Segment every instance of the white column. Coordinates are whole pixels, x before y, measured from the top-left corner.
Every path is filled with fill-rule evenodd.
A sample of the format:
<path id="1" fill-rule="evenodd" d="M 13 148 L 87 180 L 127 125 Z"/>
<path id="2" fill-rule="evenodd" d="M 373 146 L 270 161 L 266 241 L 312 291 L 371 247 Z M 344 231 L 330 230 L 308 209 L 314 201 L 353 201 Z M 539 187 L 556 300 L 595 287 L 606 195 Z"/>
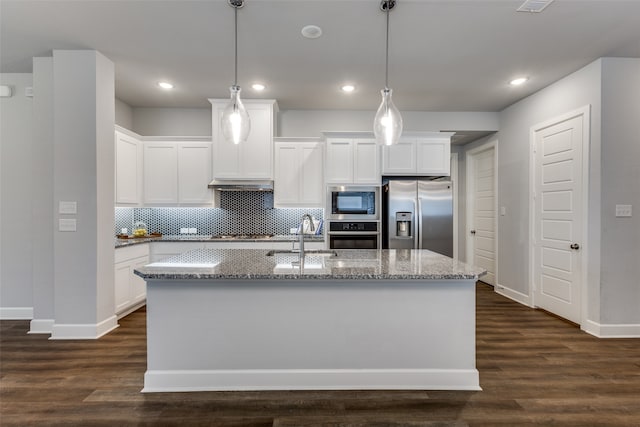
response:
<path id="1" fill-rule="evenodd" d="M 114 67 L 112 62 L 97 51 L 54 50 L 53 55 L 54 87 L 53 98 L 54 124 L 54 180 L 53 184 L 54 222 L 54 249 L 55 317 L 52 339 L 86 339 L 97 338 L 118 326 L 114 310 L 113 268 L 114 262 L 113 228 L 114 220 Z M 75 202 L 78 211 L 74 214 L 59 214 L 60 202 Z M 60 231 L 60 226 L 74 226 L 71 224 L 60 224 L 60 220 L 75 220 L 75 231 Z"/>

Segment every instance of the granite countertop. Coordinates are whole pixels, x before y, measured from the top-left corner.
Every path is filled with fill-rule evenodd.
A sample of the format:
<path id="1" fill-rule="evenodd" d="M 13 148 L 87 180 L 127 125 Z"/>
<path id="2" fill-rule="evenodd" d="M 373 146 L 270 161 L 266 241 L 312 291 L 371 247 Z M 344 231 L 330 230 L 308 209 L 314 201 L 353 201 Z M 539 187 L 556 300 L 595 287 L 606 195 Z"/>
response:
<path id="1" fill-rule="evenodd" d="M 224 239 L 216 239 L 211 237 L 211 235 L 164 235 L 161 237 L 137 238 L 133 239 L 121 239 L 115 238 L 115 248 L 130 246 L 143 243 L 156 242 L 213 242 L 217 243 L 238 242 L 290 242 L 299 240 L 299 235 L 275 235 L 269 238 L 243 239 L 228 238 Z M 320 235 L 311 235 L 305 235 L 305 242 L 324 242 L 324 236 Z"/>
<path id="2" fill-rule="evenodd" d="M 327 280 L 384 280 L 477 279 L 487 271 L 427 250 L 336 250 L 337 256 L 306 254 L 303 268 L 294 264 L 299 260 L 299 254 L 279 253 L 267 257 L 268 250 L 254 249 L 198 249 L 155 263 L 136 269 L 135 274 L 147 280 L 227 280 L 231 279 L 246 280 L 318 279 Z"/>

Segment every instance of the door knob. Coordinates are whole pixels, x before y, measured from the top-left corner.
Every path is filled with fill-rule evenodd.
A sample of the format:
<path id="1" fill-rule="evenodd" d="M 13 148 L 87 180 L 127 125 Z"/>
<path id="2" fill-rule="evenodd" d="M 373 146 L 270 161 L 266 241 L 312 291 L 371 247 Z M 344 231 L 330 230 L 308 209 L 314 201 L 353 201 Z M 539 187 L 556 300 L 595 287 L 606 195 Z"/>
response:
<path id="1" fill-rule="evenodd" d="M 471 229 L 470 234 L 475 235 L 476 234 L 476 230 L 472 230 Z"/>
<path id="2" fill-rule="evenodd" d="M 574 250 L 578 250 L 580 248 L 579 244 L 575 243 L 574 243 L 570 245 L 570 248 Z"/>

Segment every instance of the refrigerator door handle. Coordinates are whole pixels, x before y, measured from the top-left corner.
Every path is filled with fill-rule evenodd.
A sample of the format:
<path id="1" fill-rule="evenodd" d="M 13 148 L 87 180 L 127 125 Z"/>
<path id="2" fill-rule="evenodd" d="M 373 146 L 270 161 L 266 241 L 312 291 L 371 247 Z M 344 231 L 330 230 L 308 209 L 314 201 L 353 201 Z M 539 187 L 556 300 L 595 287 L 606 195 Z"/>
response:
<path id="1" fill-rule="evenodd" d="M 418 197 L 416 201 L 417 209 L 417 216 L 414 222 L 417 229 L 417 238 L 414 238 L 414 249 L 421 249 L 422 241 L 422 218 L 423 220 L 422 213 L 422 206 L 421 199 Z"/>

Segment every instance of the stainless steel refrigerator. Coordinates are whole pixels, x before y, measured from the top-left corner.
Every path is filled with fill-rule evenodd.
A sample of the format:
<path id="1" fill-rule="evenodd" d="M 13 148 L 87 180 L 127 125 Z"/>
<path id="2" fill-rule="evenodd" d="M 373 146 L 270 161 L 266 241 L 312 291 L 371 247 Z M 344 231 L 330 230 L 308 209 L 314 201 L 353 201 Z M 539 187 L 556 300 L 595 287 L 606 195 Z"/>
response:
<path id="1" fill-rule="evenodd" d="M 453 208 L 452 185 L 451 180 L 414 180 L 390 179 L 383 187 L 383 248 L 394 249 L 427 249 L 448 256 L 453 257 Z"/>

